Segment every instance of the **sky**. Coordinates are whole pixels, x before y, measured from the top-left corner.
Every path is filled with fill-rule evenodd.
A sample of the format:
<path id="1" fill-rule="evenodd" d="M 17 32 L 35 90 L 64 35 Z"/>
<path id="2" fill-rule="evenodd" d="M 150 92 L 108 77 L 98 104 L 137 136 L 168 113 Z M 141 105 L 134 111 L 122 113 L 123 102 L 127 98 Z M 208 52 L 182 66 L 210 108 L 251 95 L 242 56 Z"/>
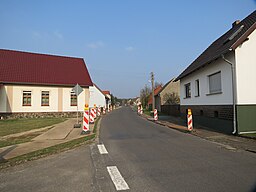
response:
<path id="1" fill-rule="evenodd" d="M 176 77 L 204 51 L 211 43 L 232 27 L 232 23 L 236 20 L 241 20 L 256 9 L 256 0 L 186 0 L 182 1 L 166 0 L 69 0 L 46 0 L 42 1 L 36 0 L 0 0 L 0 49 L 5 49 L 84 58 L 92 80 L 103 90 L 108 90 L 115 96 L 119 98 L 129 98 L 139 96 L 141 89 L 146 85 L 150 86 L 150 72 L 154 72 L 156 81 L 164 84 L 174 77 Z"/>

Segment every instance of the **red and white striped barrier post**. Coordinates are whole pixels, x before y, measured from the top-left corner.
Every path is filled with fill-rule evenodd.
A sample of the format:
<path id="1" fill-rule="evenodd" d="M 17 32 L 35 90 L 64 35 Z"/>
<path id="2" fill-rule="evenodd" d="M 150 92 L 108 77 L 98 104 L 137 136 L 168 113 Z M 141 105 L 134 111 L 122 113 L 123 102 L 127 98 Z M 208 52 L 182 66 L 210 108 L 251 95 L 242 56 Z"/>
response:
<path id="1" fill-rule="evenodd" d="M 89 131 L 89 109 L 88 104 L 86 104 L 84 109 L 83 124 L 83 133 L 88 133 Z"/>
<path id="2" fill-rule="evenodd" d="M 90 123 L 93 124 L 94 122 L 94 111 L 92 107 L 90 110 Z"/>
<path id="3" fill-rule="evenodd" d="M 188 130 L 191 131 L 193 130 L 193 126 L 192 113 L 191 109 L 188 109 L 187 120 L 188 126 Z"/>
<path id="4" fill-rule="evenodd" d="M 143 107 L 141 105 L 140 111 L 140 115 L 144 114 L 143 113 Z"/>
<path id="5" fill-rule="evenodd" d="M 138 106 L 137 113 L 140 114 L 140 106 Z"/>
<path id="6" fill-rule="evenodd" d="M 157 121 L 158 119 L 157 109 L 154 109 L 154 121 Z"/>
<path id="7" fill-rule="evenodd" d="M 107 114 L 106 113 L 106 107 L 103 107 L 103 115 Z"/>
<path id="8" fill-rule="evenodd" d="M 102 108 L 98 107 L 97 114 L 97 116 L 100 116 L 101 114 L 101 109 Z"/>
<path id="9" fill-rule="evenodd" d="M 93 107 L 94 113 L 94 118 L 97 118 L 97 113 L 96 104 L 94 104 L 94 109 Z"/>

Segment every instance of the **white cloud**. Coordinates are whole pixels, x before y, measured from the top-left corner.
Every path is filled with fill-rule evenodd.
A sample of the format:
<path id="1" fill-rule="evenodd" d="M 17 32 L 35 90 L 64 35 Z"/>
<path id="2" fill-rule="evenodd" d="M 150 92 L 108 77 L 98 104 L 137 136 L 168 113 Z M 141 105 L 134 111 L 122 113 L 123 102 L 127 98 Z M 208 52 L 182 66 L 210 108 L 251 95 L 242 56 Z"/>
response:
<path id="1" fill-rule="evenodd" d="M 134 51 L 136 49 L 134 48 L 135 47 L 129 46 L 124 49 L 127 51 Z"/>
<path id="2" fill-rule="evenodd" d="M 101 41 L 96 41 L 98 42 L 93 42 L 88 44 L 87 47 L 94 49 L 100 48 L 104 47 L 104 43 Z"/>
<path id="3" fill-rule="evenodd" d="M 54 31 L 53 35 L 54 33 L 54 37 L 55 36 L 59 39 L 63 39 L 63 35 L 58 31 Z"/>
<path id="4" fill-rule="evenodd" d="M 32 31 L 32 38 L 35 39 L 40 40 L 38 39 L 43 40 L 48 40 L 53 38 L 56 39 L 56 38 L 59 39 L 63 39 L 63 36 L 59 31 L 55 30 L 57 31 L 49 32 L 44 32 Z"/>
<path id="5" fill-rule="evenodd" d="M 36 31 L 33 31 L 32 33 L 32 37 L 35 39 L 39 39 L 42 38 L 42 34 Z"/>

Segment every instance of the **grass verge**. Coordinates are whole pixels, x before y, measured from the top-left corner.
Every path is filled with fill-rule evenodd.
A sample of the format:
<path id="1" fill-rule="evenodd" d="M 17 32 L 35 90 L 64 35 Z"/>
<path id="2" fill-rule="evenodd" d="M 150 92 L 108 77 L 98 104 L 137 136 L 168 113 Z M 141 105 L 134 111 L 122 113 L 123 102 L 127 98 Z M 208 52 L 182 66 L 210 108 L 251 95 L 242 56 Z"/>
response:
<path id="1" fill-rule="evenodd" d="M 19 119 L 1 120 L 0 123 L 0 136 L 4 136 L 12 134 L 19 133 L 31 130 L 45 127 L 53 125 L 59 123 L 63 122 L 67 119 L 63 118 L 33 118 L 29 119 L 29 118 L 27 119 Z"/>
<path id="2" fill-rule="evenodd" d="M 97 127 L 99 119 L 100 118 L 96 119 L 96 120 L 94 124 L 93 133 L 96 133 L 97 131 Z"/>
<path id="3" fill-rule="evenodd" d="M 7 160 L 9 161 L 4 162 L 0 162 L 0 169 L 16 165 L 29 161 L 38 159 L 44 157 L 71 149 L 82 145 L 93 139 L 94 139 L 96 134 L 92 134 L 81 138 L 70 141 L 53 146 L 43 149 L 39 150 L 26 154 Z"/>
<path id="4" fill-rule="evenodd" d="M 41 134 L 39 133 L 32 133 L 28 135 L 23 135 L 19 137 L 15 137 L 9 138 L 2 140 L 0 138 L 0 148 L 8 146 L 15 145 L 27 142 L 29 142 L 34 138 L 39 135 Z"/>
<path id="5" fill-rule="evenodd" d="M 92 141 L 96 136 L 98 123 L 99 121 L 99 117 L 95 122 L 92 134 L 84 136 L 84 137 L 76 139 L 63 143 L 53 146 L 39 150 L 26 154 L 10 159 L 7 161 L 2 160 L 2 162 L 0 158 L 0 169 L 6 168 L 12 166 L 20 164 L 25 162 L 35 160 L 44 157 L 54 154 L 72 149 Z"/>
<path id="6" fill-rule="evenodd" d="M 153 117 L 153 113 L 152 115 L 151 111 L 147 110 L 145 110 L 142 112 L 146 115 Z"/>

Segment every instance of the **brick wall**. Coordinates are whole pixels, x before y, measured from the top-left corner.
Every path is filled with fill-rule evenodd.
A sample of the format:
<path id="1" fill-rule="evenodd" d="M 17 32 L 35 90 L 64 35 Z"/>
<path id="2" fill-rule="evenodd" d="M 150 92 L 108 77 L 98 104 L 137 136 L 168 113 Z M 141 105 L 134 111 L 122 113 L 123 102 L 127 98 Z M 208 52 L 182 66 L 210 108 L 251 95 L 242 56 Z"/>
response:
<path id="1" fill-rule="evenodd" d="M 161 112 L 168 115 L 176 116 L 180 116 L 180 105 L 178 104 L 176 105 L 161 105 Z"/>
<path id="2" fill-rule="evenodd" d="M 26 118 L 37 118 L 54 117 L 75 117 L 77 116 L 77 112 L 43 112 L 39 113 L 35 112 L 34 113 L 30 112 L 26 113 L 0 113 L 0 119 L 9 119 Z M 82 117 L 83 113 L 80 112 L 78 113 L 79 117 Z"/>
<path id="3" fill-rule="evenodd" d="M 212 117 L 213 117 L 226 120 L 233 120 L 233 106 L 231 105 L 185 105 L 187 106 L 182 105 L 181 107 L 180 105 L 180 110 L 181 114 L 186 114 L 186 111 L 188 108 L 192 110 L 192 114 L 197 116 Z"/>

